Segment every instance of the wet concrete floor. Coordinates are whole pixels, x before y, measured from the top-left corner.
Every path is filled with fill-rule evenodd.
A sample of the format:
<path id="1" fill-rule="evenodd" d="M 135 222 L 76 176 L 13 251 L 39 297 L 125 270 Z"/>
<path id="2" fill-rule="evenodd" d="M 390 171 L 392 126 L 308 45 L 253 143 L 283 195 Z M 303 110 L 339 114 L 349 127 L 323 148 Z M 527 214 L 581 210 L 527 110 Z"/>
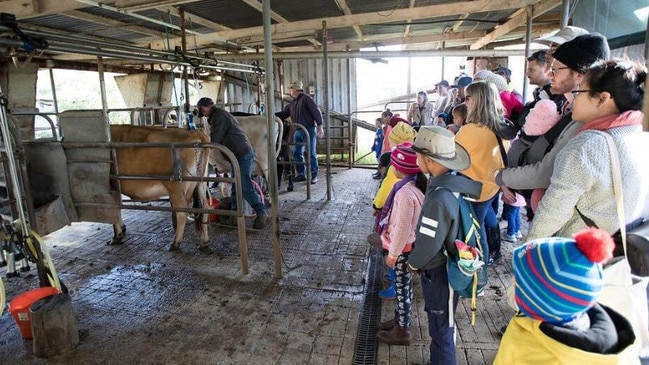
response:
<path id="1" fill-rule="evenodd" d="M 274 280 L 273 253 L 269 230 L 247 230 L 250 274 L 241 274 L 236 229 L 210 224 L 210 247 L 215 251 L 207 256 L 198 250 L 194 229 L 188 226 L 180 252 L 172 253 L 166 251 L 174 235 L 168 212 L 123 211 L 128 236 L 122 246 L 106 246 L 112 236 L 111 226 L 94 223 L 76 223 L 45 238 L 61 277 L 70 289 L 82 343 L 69 353 L 50 359 L 39 359 L 33 356 L 30 341 L 23 340 L 10 316 L 5 312 L 0 318 L 0 364 L 352 364 L 368 260 L 368 247 L 365 238 L 372 228 L 371 200 L 378 185 L 370 176 L 373 171 L 360 169 L 335 169 L 333 176 L 333 200 L 327 203 L 323 167 L 321 179 L 313 188 L 313 198 L 307 202 L 304 183 L 297 183 L 295 191 L 288 193 L 281 186 L 280 215 L 283 278 Z M 508 265 L 498 265 L 490 274 L 492 286 L 480 300 L 476 327 L 470 326 L 468 303 L 460 305 L 456 318 L 458 325 L 458 361 L 462 364 L 490 364 L 498 347 L 497 331 L 511 315 L 502 295 L 511 270 Z M 413 364 L 428 360 L 427 324 L 419 287 L 416 281 L 412 331 L 414 340 L 410 347 L 379 345 L 378 364 Z M 28 274 L 5 282 L 8 299 L 37 286 L 34 269 Z M 393 314 L 394 301 L 383 304 L 382 317 L 387 318 Z"/>

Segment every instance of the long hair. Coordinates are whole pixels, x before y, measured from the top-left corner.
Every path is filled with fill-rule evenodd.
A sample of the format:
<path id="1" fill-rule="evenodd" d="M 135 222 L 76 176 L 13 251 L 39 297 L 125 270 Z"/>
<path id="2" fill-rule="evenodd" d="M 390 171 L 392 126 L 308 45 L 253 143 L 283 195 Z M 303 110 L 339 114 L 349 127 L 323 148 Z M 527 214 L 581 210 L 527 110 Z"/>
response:
<path id="1" fill-rule="evenodd" d="M 617 108 L 620 113 L 630 110 L 641 110 L 644 96 L 644 84 L 648 70 L 641 64 L 634 62 L 626 61 L 619 59 L 613 59 L 611 60 L 598 62 L 592 65 L 584 76 L 586 83 L 589 88 L 589 95 L 593 96 L 598 93 L 604 92 L 608 92 L 614 101 Z"/>
<path id="2" fill-rule="evenodd" d="M 496 133 L 500 128 L 500 121 L 504 118 L 505 110 L 498 91 L 495 85 L 482 81 L 471 83 L 465 90 L 465 95 L 471 97 L 472 105 L 468 110 L 468 114 L 466 120 L 466 124 L 473 123 L 485 126 Z"/>

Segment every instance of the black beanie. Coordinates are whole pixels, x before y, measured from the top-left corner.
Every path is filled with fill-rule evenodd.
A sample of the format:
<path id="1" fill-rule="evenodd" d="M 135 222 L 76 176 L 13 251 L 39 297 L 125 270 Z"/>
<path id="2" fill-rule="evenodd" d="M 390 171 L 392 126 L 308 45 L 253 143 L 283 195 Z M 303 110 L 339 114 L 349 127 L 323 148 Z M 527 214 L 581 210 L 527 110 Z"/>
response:
<path id="1" fill-rule="evenodd" d="M 592 33 L 579 36 L 570 41 L 564 43 L 557 48 L 552 55 L 553 57 L 573 70 L 584 74 L 590 66 L 599 60 L 606 60 L 610 58 L 610 49 L 607 41 L 605 37 L 598 33 Z"/>

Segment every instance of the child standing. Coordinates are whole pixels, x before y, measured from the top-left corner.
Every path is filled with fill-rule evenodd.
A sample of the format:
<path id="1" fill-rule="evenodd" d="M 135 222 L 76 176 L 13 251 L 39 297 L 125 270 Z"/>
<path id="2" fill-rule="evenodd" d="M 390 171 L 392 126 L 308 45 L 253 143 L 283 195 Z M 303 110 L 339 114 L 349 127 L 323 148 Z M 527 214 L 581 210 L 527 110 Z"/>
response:
<path id="1" fill-rule="evenodd" d="M 454 319 L 451 313 L 455 313 L 458 297 L 455 292 L 451 298 L 446 267 L 448 255 L 458 255 L 454 242 L 459 228 L 460 212 L 456 194 L 476 198 L 480 196 L 482 184 L 471 180 L 456 172 L 470 167 L 470 158 L 466 150 L 455 142 L 455 135 L 443 127 L 422 127 L 417 135 L 412 149 L 417 152 L 417 163 L 424 173 L 428 173 L 431 177 L 429 181 L 421 214 L 417 225 L 415 242 L 409 258 L 411 269 L 421 272 L 421 283 L 428 320 L 429 334 L 431 338 L 430 351 L 430 364 L 451 365 L 456 364 Z"/>
<path id="2" fill-rule="evenodd" d="M 521 207 L 525 207 L 526 203 L 524 197 L 518 193 L 512 192 L 515 194 L 516 200 L 511 204 L 504 203 L 503 210 L 503 218 L 507 220 L 507 230 L 506 234 L 503 238 L 504 241 L 511 242 L 516 242 L 523 237 L 520 229 L 521 225 L 520 214 Z M 503 196 L 503 202 L 504 200 L 504 194 Z"/>
<path id="3" fill-rule="evenodd" d="M 420 214 L 427 182 L 426 178 L 418 166 L 416 153 L 411 149 L 411 143 L 402 143 L 391 153 L 391 164 L 400 180 L 394 187 L 386 204 L 391 204 L 391 208 L 381 223 L 383 227 L 381 237 L 384 249 L 388 251 L 385 262 L 386 266 L 394 269 L 395 277 L 396 306 L 394 319 L 383 323 L 379 326 L 380 330 L 377 335 L 379 341 L 389 344 L 402 345 L 409 345 L 411 337 L 409 329 L 412 297 L 412 274 L 408 268 L 407 262 L 415 237 L 415 228 Z"/>
<path id="4" fill-rule="evenodd" d="M 382 118 L 377 118 L 375 122 L 376 129 L 375 134 L 372 150 L 375 154 L 376 159 L 379 164 L 383 146 L 384 134 L 384 130 L 383 125 Z M 380 179 L 382 176 L 380 169 L 380 163 L 377 168 L 377 172 L 372 176 L 376 179 Z"/>
<path id="5" fill-rule="evenodd" d="M 514 295 L 520 313 L 509 322 L 493 364 L 639 364 L 639 350 L 634 345 L 635 337 L 632 326 L 622 315 L 595 302 L 604 285 L 602 263 L 612 257 L 614 244 L 609 234 L 604 230 L 589 228 L 575 235 L 574 239 L 560 238 L 544 238 L 532 241 L 515 249 L 512 260 L 515 282 Z"/>

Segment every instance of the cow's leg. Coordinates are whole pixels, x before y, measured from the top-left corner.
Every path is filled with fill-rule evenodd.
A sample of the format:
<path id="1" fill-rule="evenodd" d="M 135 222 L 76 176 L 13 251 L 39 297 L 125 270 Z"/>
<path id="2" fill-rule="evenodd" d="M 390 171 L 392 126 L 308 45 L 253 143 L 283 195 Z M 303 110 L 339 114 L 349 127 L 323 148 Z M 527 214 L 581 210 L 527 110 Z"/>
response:
<path id="1" fill-rule="evenodd" d="M 195 218 L 195 223 L 196 229 L 199 234 L 200 240 L 199 250 L 206 253 L 211 253 L 212 251 L 209 246 L 209 241 L 207 228 L 208 218 L 208 214 L 200 213 Z M 208 206 L 206 197 L 207 189 L 207 183 L 198 183 L 193 193 L 193 207 L 196 208 L 206 209 Z"/>
<path id="2" fill-rule="evenodd" d="M 123 243 L 123 239 L 125 235 L 126 231 L 126 227 L 123 222 L 123 221 L 120 216 L 120 218 L 118 222 L 113 224 L 114 236 L 112 240 L 109 244 L 112 245 L 119 245 Z"/>
<path id="3" fill-rule="evenodd" d="M 176 225 L 174 239 L 170 247 L 169 246 L 169 251 L 175 251 L 179 250 L 180 244 L 182 240 L 187 219 L 188 213 L 182 212 L 174 212 L 176 219 Z M 182 192 L 180 184 L 177 184 L 170 192 L 170 199 L 171 207 L 182 207 L 186 208 L 188 205 L 184 195 Z"/>

